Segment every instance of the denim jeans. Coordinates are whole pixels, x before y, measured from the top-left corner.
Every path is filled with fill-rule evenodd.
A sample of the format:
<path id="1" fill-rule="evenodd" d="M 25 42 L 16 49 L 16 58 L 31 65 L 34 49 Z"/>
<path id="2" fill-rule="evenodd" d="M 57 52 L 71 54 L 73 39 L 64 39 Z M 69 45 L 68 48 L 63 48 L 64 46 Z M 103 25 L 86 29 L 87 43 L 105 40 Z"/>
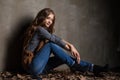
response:
<path id="1" fill-rule="evenodd" d="M 38 52 L 37 52 L 30 65 L 28 66 L 30 67 L 29 72 L 34 75 L 36 75 L 44 73 L 52 69 L 53 69 L 58 66 L 62 64 L 66 64 L 70 67 L 71 67 L 75 64 L 76 60 L 67 54 L 66 51 L 64 51 L 61 47 L 56 44 L 52 42 L 49 42 L 45 44 L 42 49 Z M 92 67 L 92 64 L 81 60 L 79 65 L 82 67 L 86 67 L 86 65 L 89 69 L 89 71 Z M 55 55 L 52 57 L 50 57 L 51 52 L 52 53 Z"/>

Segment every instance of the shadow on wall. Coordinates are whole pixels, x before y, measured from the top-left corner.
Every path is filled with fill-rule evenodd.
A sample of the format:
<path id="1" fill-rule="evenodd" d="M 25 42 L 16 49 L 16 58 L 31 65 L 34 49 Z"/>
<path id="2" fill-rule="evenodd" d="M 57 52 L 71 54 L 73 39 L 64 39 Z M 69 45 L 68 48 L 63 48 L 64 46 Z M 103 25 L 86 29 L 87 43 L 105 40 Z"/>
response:
<path id="1" fill-rule="evenodd" d="M 25 31 L 32 21 L 33 18 L 29 16 L 27 16 L 19 20 L 17 24 L 14 28 L 15 28 L 17 29 L 13 30 L 12 34 L 9 40 L 8 39 L 7 48 L 6 59 L 4 71 L 19 72 L 23 72 L 21 61 L 22 53 L 22 49 L 23 39 L 23 35 Z"/>

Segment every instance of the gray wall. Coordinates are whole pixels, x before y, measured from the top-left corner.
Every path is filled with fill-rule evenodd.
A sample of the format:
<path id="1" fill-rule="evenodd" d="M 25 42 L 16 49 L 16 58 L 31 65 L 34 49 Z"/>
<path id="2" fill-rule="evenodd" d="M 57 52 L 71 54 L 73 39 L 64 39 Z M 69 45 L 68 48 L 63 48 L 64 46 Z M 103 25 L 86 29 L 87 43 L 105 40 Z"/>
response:
<path id="1" fill-rule="evenodd" d="M 118 59 L 119 61 L 120 54 L 116 52 L 118 42 L 118 37 L 116 32 L 118 27 L 115 26 L 115 17 L 113 20 L 113 15 L 114 7 L 110 5 L 113 3 L 106 0 L 59 0 L 61 1 L 55 0 L 0 0 L 0 71 L 7 70 L 15 70 L 20 69 L 21 65 L 20 63 L 21 59 L 21 52 L 22 36 L 27 26 L 29 26 L 30 22 L 31 22 L 38 12 L 40 10 L 46 7 L 50 7 L 51 8 L 55 11 L 56 15 L 56 22 L 55 27 L 56 31 L 55 33 L 65 39 L 74 44 L 80 53 L 81 57 L 81 59 L 97 64 L 102 65 L 109 62 L 110 66 L 120 66 L 117 62 Z"/>

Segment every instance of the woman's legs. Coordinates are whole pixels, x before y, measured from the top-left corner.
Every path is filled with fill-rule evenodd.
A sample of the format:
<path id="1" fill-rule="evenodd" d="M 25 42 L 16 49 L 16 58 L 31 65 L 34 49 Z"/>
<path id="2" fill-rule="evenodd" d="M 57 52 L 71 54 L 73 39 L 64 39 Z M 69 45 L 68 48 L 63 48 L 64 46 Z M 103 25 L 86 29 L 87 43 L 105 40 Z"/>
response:
<path id="1" fill-rule="evenodd" d="M 84 72 L 88 71 L 96 73 L 98 73 L 102 71 L 104 71 L 108 68 L 105 66 L 103 67 L 94 65 L 94 64 L 81 60 L 79 64 L 77 64 L 76 59 L 75 59 L 70 56 L 59 46 L 51 42 L 50 44 L 51 50 L 55 56 L 49 59 L 47 66 L 48 70 L 51 69 L 52 69 L 60 65 L 65 63 L 76 71 L 79 71 Z"/>
<path id="2" fill-rule="evenodd" d="M 51 49 L 50 48 L 50 44 L 48 43 L 46 44 L 45 44 L 43 48 L 37 53 L 36 54 L 31 63 L 29 66 L 30 66 L 30 70 L 29 68 L 30 71 L 29 72 L 34 75 L 37 75 L 42 73 L 48 61 L 50 55 Z"/>
<path id="3" fill-rule="evenodd" d="M 47 69 L 52 69 L 56 67 L 61 64 L 65 63 L 69 66 L 73 68 L 75 68 L 75 70 L 81 71 L 85 71 L 90 70 L 88 71 L 93 71 L 93 64 L 92 64 L 88 62 L 82 61 L 81 59 L 80 64 L 77 64 L 75 59 L 70 56 L 59 46 L 51 42 L 50 45 L 51 43 L 50 47 L 51 45 L 51 49 L 53 53 L 55 56 L 54 55 L 53 59 L 49 59 L 47 66 Z"/>
<path id="4" fill-rule="evenodd" d="M 53 53 L 56 57 L 52 59 L 50 59 L 49 63 L 51 64 L 51 68 L 53 68 L 61 64 L 66 63 L 70 66 L 72 66 L 75 62 L 71 57 L 67 55 L 63 49 L 57 45 L 51 42 L 50 42 L 46 44 L 45 44 L 43 48 L 37 53 L 33 59 L 33 60 L 30 65 L 30 71 L 29 72 L 35 75 L 37 75 L 43 73 L 43 69 L 45 72 L 45 69 L 44 69 L 47 63 L 50 56 L 51 50 Z M 55 61 L 56 64 L 55 64 L 51 61 Z"/>
<path id="5" fill-rule="evenodd" d="M 69 66 L 72 67 L 76 64 L 76 60 L 67 54 L 61 47 L 54 43 L 50 42 L 46 44 L 45 44 L 43 48 L 39 51 L 33 59 L 33 60 L 30 65 L 30 73 L 35 74 L 33 75 L 37 75 L 43 73 L 43 69 L 45 72 L 46 67 L 45 69 L 46 63 L 47 65 L 49 68 L 53 68 L 60 64 L 61 64 L 65 63 Z M 79 66 L 77 66 L 80 70 L 85 69 L 83 70 L 88 70 L 90 68 L 91 70 L 91 65 L 93 64 L 83 61 L 81 61 L 79 65 L 78 63 Z M 54 59 L 50 59 L 49 62 L 48 60 L 50 56 L 51 50 L 55 56 L 55 58 Z M 59 63 L 59 64 L 55 64 L 54 66 L 54 63 Z M 48 65 L 47 63 L 48 62 Z M 50 64 L 52 65 L 49 65 Z"/>

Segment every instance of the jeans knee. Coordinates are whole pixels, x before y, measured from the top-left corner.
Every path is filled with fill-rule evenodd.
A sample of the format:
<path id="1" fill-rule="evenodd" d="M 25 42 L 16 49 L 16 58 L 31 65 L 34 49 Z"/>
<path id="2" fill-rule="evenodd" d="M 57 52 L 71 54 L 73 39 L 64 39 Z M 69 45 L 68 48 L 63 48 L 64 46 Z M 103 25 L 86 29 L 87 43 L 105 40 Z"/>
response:
<path id="1" fill-rule="evenodd" d="M 44 45 L 50 46 L 51 44 L 51 42 L 49 42 Z"/>
<path id="2" fill-rule="evenodd" d="M 52 42 L 49 42 L 51 48 L 52 47 L 61 47 L 56 44 Z"/>

